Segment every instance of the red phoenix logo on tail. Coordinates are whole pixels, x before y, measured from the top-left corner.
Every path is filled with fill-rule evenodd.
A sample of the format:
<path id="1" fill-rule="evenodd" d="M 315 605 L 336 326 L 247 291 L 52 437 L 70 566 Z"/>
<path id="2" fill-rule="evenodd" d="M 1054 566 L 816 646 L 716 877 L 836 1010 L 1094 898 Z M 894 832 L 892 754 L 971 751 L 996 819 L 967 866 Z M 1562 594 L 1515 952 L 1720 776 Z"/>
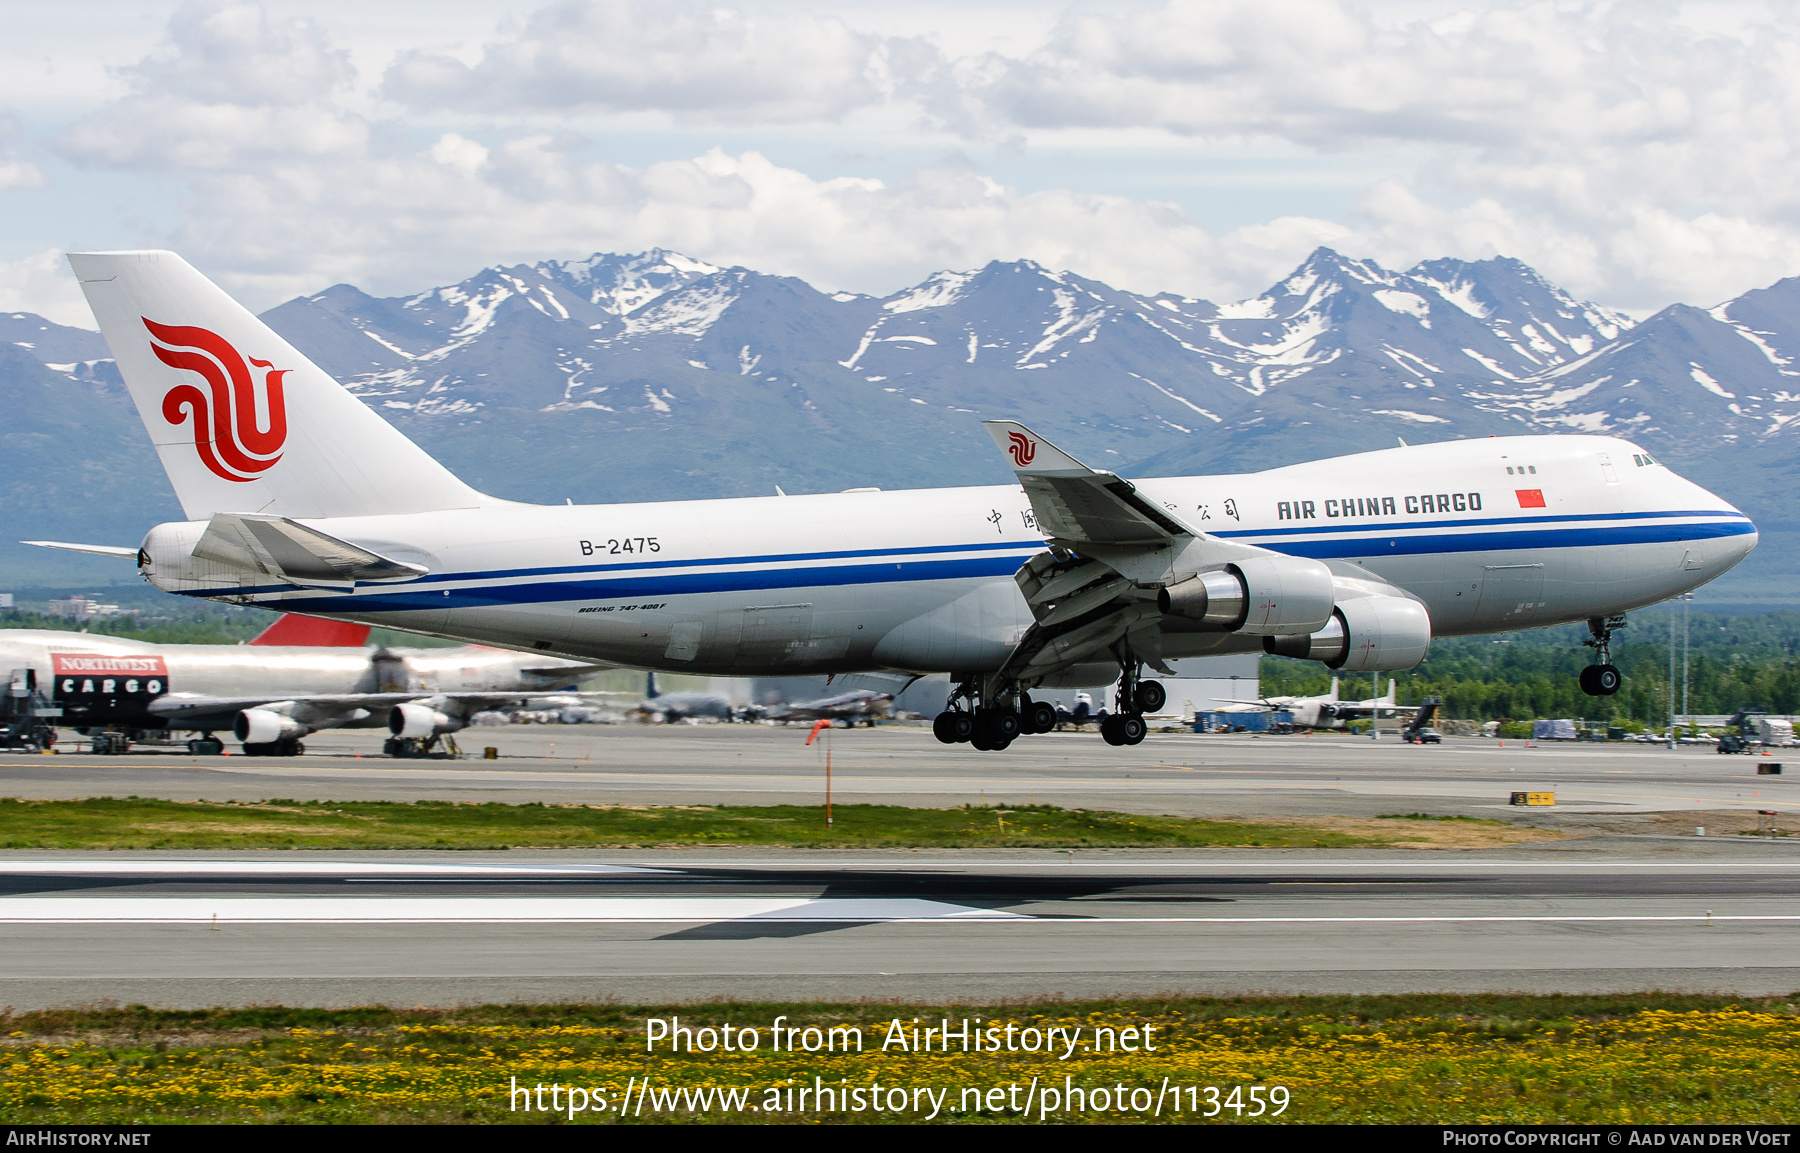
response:
<path id="1" fill-rule="evenodd" d="M 270 362 L 246 358 L 219 334 L 197 327 L 163 325 L 141 317 L 154 340 L 153 353 L 167 366 L 197 373 L 208 385 L 206 392 L 192 384 L 177 384 L 163 398 L 162 415 L 174 427 L 192 420 L 196 450 L 206 467 L 224 480 L 248 483 L 279 461 L 287 431 L 282 377 L 291 370 L 275 370 Z M 263 406 L 259 416 L 257 386 L 251 368 L 265 370 L 262 390 Z"/>
<path id="2" fill-rule="evenodd" d="M 1030 464 L 1036 455 L 1036 442 L 1019 432 L 1013 431 L 1008 433 L 1009 444 L 1007 450 L 1017 467 L 1024 467 Z"/>

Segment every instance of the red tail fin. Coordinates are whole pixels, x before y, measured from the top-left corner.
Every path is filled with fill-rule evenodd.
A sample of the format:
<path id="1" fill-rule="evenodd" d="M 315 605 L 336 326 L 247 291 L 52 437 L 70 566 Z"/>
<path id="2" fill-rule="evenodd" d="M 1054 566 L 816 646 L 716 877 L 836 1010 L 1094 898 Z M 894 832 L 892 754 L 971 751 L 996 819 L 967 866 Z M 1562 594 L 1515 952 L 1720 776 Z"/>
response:
<path id="1" fill-rule="evenodd" d="M 360 647 L 365 644 L 371 630 L 371 626 L 330 620 L 290 613 L 282 616 L 251 641 L 250 645 L 276 646 Z"/>

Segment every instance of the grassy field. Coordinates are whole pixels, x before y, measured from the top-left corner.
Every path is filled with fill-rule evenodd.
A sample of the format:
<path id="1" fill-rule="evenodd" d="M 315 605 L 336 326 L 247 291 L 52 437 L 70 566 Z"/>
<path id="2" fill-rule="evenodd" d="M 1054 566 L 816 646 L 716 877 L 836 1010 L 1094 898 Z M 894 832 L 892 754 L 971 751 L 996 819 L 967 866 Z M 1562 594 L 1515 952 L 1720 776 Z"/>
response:
<path id="1" fill-rule="evenodd" d="M 1555 835 L 1498 821 L 1458 821 L 1454 827 L 1411 818 L 1244 822 L 1064 809 L 1049 805 L 991 806 L 933 809 L 872 805 L 834 805 L 832 828 L 820 806 L 605 806 L 431 802 L 177 802 L 131 797 L 60 801 L 0 800 L 0 848 L 125 849 L 242 849 L 246 848 L 461 849 L 762 845 L 825 848 L 936 847 L 1349 847 L 1354 846 L 1481 847 Z"/>
<path id="2" fill-rule="evenodd" d="M 1792 999 L 1738 1000 L 1649 993 L 1645 995 L 1539 997 L 1511 995 L 1195 999 L 952 1005 L 883 1004 L 487 1007 L 445 1011 L 247 1009 L 171 1013 L 135 1008 L 28 1013 L 0 1019 L 0 1121 L 11 1124 L 221 1122 L 407 1123 L 814 1122 L 1178 1122 L 1384 1123 L 1789 1123 L 1800 1106 L 1800 1019 Z M 708 1052 L 646 1051 L 650 1018 L 691 1029 Z M 939 1027 L 950 1022 L 949 1051 L 914 1049 L 913 1028 Z M 966 1020 L 984 1049 L 965 1052 L 956 1036 Z M 723 1050 L 720 1028 L 732 1025 L 737 1046 Z"/>

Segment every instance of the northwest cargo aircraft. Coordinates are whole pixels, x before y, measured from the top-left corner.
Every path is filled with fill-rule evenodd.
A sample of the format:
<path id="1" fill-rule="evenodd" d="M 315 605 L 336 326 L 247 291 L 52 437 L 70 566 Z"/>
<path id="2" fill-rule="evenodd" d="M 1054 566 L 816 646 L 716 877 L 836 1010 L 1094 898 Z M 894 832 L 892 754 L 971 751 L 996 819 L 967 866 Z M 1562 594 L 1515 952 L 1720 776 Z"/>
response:
<path id="1" fill-rule="evenodd" d="M 389 727 L 391 752 L 419 751 L 436 737 L 463 728 L 475 712 L 516 701 L 563 695 L 552 691 L 597 671 L 595 665 L 482 646 L 423 648 L 366 646 L 369 627 L 287 614 L 243 645 L 157 644 L 112 635 L 51 630 L 0 630 L 0 671 L 10 670 L 11 696 L 39 699 L 64 725 L 105 738 L 98 747 L 122 751 L 143 733 L 191 732 L 190 751 L 216 755 L 224 747 L 214 732 L 232 732 L 250 755 L 297 755 L 310 732 L 339 727 Z M 55 736 L 40 725 L 39 744 Z"/>
<path id="2" fill-rule="evenodd" d="M 1596 656 L 1581 682 L 1594 695 L 1619 689 L 1607 645 L 1627 612 L 1691 590 L 1737 564 L 1758 540 L 1750 518 L 1621 439 L 1587 435 L 1490 438 L 1391 449 L 1237 475 L 1128 479 L 1087 466 L 1015 421 L 986 422 L 1018 479 L 1017 485 L 583 506 L 517 504 L 473 491 L 173 252 L 71 254 L 71 262 L 189 519 L 152 528 L 135 554 L 143 576 L 179 595 L 259 605 L 638 668 L 754 677 L 884 671 L 952 674 L 954 688 L 935 733 L 991 750 L 1055 725 L 1055 708 L 1029 696 L 1036 687 L 1119 684 L 1105 739 L 1134 745 L 1166 695 L 1144 672 L 1186 657 L 1258 650 L 1318 661 L 1346 673 L 1413 668 L 1436 635 L 1481 634 L 1586 620 Z"/>

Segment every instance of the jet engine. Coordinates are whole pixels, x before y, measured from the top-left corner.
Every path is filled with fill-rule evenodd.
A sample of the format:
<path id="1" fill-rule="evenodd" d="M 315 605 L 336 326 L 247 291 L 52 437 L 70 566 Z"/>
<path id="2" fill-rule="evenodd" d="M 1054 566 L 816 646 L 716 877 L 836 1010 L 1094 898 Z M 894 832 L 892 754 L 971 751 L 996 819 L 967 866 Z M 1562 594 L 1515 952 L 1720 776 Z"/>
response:
<path id="1" fill-rule="evenodd" d="M 1414 667 L 1424 659 L 1432 638 L 1429 616 L 1422 604 L 1406 598 L 1389 596 L 1369 596 L 1338 603 L 1324 627 L 1308 635 L 1265 636 L 1264 649 L 1271 654 L 1320 661 L 1331 669 L 1361 672 L 1406 670 Z"/>
<path id="2" fill-rule="evenodd" d="M 1249 635 L 1286 636 L 1311 634 L 1329 626 L 1335 597 L 1333 577 L 1328 567 L 1319 561 L 1299 557 L 1271 556 L 1246 558 L 1223 569 L 1204 572 L 1158 591 L 1158 607 L 1163 614 L 1181 616 Z"/>
<path id="3" fill-rule="evenodd" d="M 422 739 L 459 730 L 465 726 L 464 722 L 423 704 L 415 703 L 404 703 L 392 707 L 388 717 L 388 729 L 394 737 L 405 739 Z"/>
<path id="4" fill-rule="evenodd" d="M 309 734 L 310 729 L 289 717 L 268 709 L 257 708 L 240 711 L 234 721 L 233 730 L 236 739 L 247 744 L 272 744 L 281 740 L 296 740 Z"/>

